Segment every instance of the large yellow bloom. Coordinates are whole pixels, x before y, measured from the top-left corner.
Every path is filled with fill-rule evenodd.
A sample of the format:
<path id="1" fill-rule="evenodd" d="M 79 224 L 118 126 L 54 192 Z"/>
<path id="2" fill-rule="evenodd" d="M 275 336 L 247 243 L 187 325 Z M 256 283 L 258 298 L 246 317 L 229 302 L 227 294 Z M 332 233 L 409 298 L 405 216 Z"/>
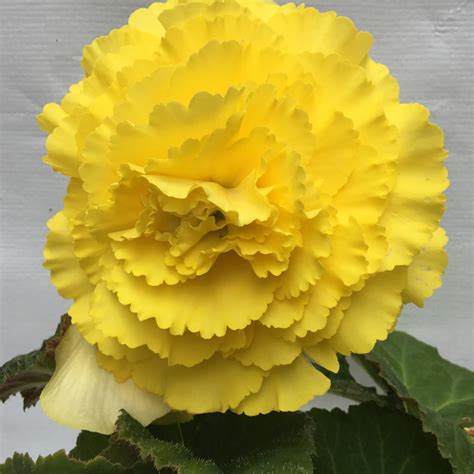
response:
<path id="1" fill-rule="evenodd" d="M 329 389 L 329 381 L 312 363 L 337 372 L 337 354 L 366 353 L 394 327 L 404 301 L 420 305 L 438 286 L 446 263 L 444 231 L 439 227 L 448 183 L 442 130 L 429 122 L 429 112 L 419 104 L 399 104 L 398 86 L 386 67 L 368 58 L 372 36 L 356 30 L 350 19 L 291 4 L 280 6 L 266 0 L 172 0 L 135 11 L 127 25 L 85 47 L 83 59 L 84 78 L 73 86 L 60 104 L 46 104 L 38 122 L 48 134 L 46 164 L 71 178 L 63 210 L 50 220 L 44 262 L 61 296 L 75 300 L 70 309 L 73 325 L 60 347 L 56 374 L 42 395 L 45 412 L 64 424 L 109 433 L 119 408 L 124 407 L 145 424 L 173 409 L 195 413 L 232 411 L 252 415 L 278 410 L 293 411 Z"/>

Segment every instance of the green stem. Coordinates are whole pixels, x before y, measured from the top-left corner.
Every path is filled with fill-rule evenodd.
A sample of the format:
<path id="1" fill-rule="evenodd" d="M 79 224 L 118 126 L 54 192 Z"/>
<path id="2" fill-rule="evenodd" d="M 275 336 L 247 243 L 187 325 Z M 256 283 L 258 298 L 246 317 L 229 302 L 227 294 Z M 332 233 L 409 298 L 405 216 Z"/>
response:
<path id="1" fill-rule="evenodd" d="M 338 384 L 337 382 L 332 384 L 329 392 L 342 397 L 347 398 L 354 401 L 361 402 L 367 402 L 372 401 L 383 407 L 390 405 L 390 402 L 386 396 L 378 394 L 372 391 L 366 389 L 362 386 L 356 383 L 348 382 L 350 383 Z"/>
<path id="2" fill-rule="evenodd" d="M 182 441 L 183 446 L 185 445 L 183 433 L 181 428 L 181 424 L 179 423 L 177 423 L 178 430 L 180 435 L 181 443 Z"/>

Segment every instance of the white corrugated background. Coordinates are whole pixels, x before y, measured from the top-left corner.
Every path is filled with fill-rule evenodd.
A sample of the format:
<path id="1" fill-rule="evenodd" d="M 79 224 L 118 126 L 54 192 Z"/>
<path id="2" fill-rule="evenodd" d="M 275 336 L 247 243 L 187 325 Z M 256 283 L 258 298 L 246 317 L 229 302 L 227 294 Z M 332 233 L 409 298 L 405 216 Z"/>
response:
<path id="1" fill-rule="evenodd" d="M 82 47 L 96 37 L 125 23 L 130 12 L 149 3 L 141 0 L 0 0 L 1 98 L 0 110 L 1 200 L 0 232 L 1 278 L 1 361 L 32 349 L 53 330 L 60 314 L 66 311 L 67 305 L 49 284 L 48 275 L 41 265 L 46 220 L 62 207 L 65 180 L 41 163 L 44 138 L 36 126 L 35 117 L 44 103 L 61 99 L 70 84 L 81 78 L 79 63 Z M 442 355 L 460 364 L 474 368 L 473 279 L 473 143 L 474 124 L 473 76 L 474 2 L 467 0 L 356 0 L 306 2 L 323 10 L 334 10 L 353 19 L 358 27 L 372 32 L 375 38 L 373 57 L 389 66 L 400 82 L 402 101 L 420 101 L 432 110 L 432 119 L 445 129 L 447 146 L 450 151 L 449 167 L 451 186 L 448 192 L 448 209 L 443 222 L 448 231 L 450 262 L 443 287 L 421 312 L 413 307 L 405 308 L 399 327 L 438 347 Z M 56 425 L 35 408 L 23 414 L 19 398 L 0 406 L 0 462 L 16 450 L 28 451 L 35 455 L 71 447 L 77 433 Z M 330 405 L 335 401 L 329 398 L 323 404 Z"/>

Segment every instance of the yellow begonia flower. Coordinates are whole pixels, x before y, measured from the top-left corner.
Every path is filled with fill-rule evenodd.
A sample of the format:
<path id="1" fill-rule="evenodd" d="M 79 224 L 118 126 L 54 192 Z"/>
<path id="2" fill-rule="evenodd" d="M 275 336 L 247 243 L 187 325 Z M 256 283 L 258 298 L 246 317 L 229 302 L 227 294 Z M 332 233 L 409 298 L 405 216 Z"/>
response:
<path id="1" fill-rule="evenodd" d="M 145 425 L 171 409 L 194 413 L 233 411 L 251 416 L 276 410 L 293 411 L 329 389 L 329 380 L 316 367 L 338 371 L 337 354 L 367 353 L 393 329 L 404 301 L 421 305 L 441 283 L 440 277 L 446 265 L 445 234 L 439 227 L 448 184 L 442 130 L 429 122 L 429 112 L 419 104 L 399 104 L 398 86 L 386 67 L 370 59 L 371 35 L 356 30 L 350 19 L 291 4 L 280 6 L 264 0 L 172 0 L 133 12 L 128 24 L 85 47 L 82 63 L 86 76 L 71 88 L 60 104 L 47 104 L 37 121 L 48 134 L 46 164 L 71 178 L 63 210 L 50 220 L 44 262 L 60 295 L 75 301 L 69 310 L 73 325 L 58 350 L 56 373 L 41 397 L 44 410 L 54 419 L 70 426 L 109 433 L 120 408 L 125 408 Z"/>

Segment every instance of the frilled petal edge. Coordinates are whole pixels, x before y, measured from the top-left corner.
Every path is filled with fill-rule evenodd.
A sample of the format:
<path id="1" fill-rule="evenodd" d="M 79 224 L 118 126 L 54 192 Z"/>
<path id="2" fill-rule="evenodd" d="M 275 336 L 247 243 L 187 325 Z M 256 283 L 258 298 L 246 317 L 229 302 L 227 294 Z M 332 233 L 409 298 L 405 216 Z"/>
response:
<path id="1" fill-rule="evenodd" d="M 425 299 L 431 297 L 435 290 L 442 286 L 442 275 L 448 263 L 448 256 L 444 248 L 448 241 L 448 238 L 443 228 L 437 228 L 431 239 L 420 251 L 414 258 L 408 269 L 407 280 L 407 286 L 402 294 L 404 302 L 412 302 L 423 308 Z"/>

